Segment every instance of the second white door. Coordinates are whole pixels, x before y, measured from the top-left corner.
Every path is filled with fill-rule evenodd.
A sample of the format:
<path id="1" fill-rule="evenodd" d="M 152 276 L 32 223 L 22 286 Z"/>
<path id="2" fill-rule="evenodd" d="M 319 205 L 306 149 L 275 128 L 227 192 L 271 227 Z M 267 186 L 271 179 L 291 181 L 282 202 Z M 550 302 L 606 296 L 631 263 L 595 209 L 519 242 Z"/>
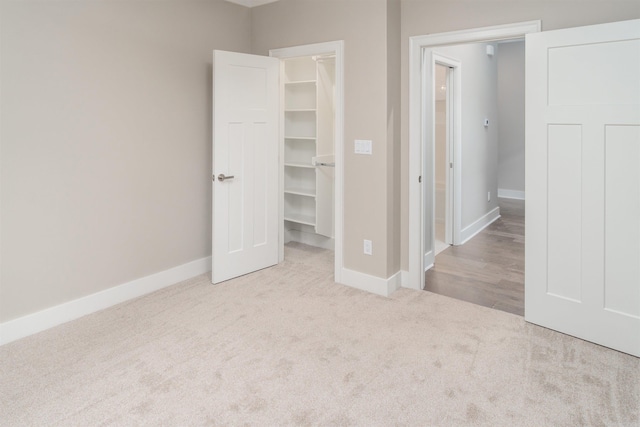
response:
<path id="1" fill-rule="evenodd" d="M 278 183 L 279 65 L 279 60 L 275 58 L 221 51 L 214 51 L 213 138 L 213 171 L 212 282 L 217 283 L 277 264 L 278 260 L 279 200 Z"/>
<path id="2" fill-rule="evenodd" d="M 526 40 L 526 247 L 525 320 L 640 357 L 640 20 L 530 34 Z"/>

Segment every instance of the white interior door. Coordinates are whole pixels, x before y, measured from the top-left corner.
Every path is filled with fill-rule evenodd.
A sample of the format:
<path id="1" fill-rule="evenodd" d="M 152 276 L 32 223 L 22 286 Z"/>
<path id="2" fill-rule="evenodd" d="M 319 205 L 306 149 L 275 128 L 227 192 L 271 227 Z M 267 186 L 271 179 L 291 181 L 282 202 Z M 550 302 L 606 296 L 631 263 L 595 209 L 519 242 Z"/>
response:
<path id="1" fill-rule="evenodd" d="M 439 56 L 434 52 L 428 53 L 423 50 L 422 59 L 422 68 L 424 72 L 425 92 L 423 109 L 424 113 L 423 119 L 429 124 L 424 128 L 422 137 L 424 150 L 421 159 L 421 171 L 425 171 L 425 175 L 420 177 L 421 189 L 422 214 L 420 219 L 422 232 L 421 253 L 422 259 L 420 289 L 425 288 L 424 272 L 432 267 L 435 262 L 435 162 L 435 88 L 436 63 Z"/>
<path id="2" fill-rule="evenodd" d="M 608 24 L 530 34 L 526 38 L 526 218 L 525 320 L 640 357 L 640 19 Z"/>
<path id="3" fill-rule="evenodd" d="M 279 60 L 274 58 L 214 50 L 213 67 L 213 170 L 212 282 L 216 283 L 274 265 L 278 262 L 278 200 L 278 152 Z"/>

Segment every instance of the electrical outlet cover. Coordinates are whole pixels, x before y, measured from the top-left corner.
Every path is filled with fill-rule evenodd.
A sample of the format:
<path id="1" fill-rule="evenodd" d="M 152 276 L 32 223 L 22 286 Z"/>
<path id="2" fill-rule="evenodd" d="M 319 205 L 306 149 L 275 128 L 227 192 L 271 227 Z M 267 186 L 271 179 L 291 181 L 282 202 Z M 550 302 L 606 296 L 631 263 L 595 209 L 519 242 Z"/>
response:
<path id="1" fill-rule="evenodd" d="M 365 239 L 363 243 L 363 248 L 364 254 L 368 255 L 372 255 L 372 242 L 371 240 L 367 240 Z"/>

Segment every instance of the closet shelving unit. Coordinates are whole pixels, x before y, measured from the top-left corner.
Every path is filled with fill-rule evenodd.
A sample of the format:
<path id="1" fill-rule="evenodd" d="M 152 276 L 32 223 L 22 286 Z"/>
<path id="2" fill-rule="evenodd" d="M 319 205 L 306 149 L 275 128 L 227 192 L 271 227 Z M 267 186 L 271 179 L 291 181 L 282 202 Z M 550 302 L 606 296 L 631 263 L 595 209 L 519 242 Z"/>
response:
<path id="1" fill-rule="evenodd" d="M 327 90 L 333 93 L 333 86 L 327 87 L 327 81 L 314 56 L 285 59 L 284 64 L 284 211 L 285 227 L 299 233 L 316 234 L 329 238 L 333 238 L 333 218 L 327 219 L 327 211 L 332 216 L 333 204 L 333 170 L 330 174 L 331 184 L 331 195 L 327 196 L 327 172 L 319 171 L 315 161 L 320 156 L 326 154 L 321 146 L 327 144 L 327 135 L 329 135 L 331 148 L 333 144 L 332 130 L 327 132 L 326 117 L 332 117 L 332 112 L 327 112 L 325 99 Z"/>
<path id="2" fill-rule="evenodd" d="M 315 169 L 312 160 L 316 153 L 316 108 L 317 76 L 314 59 L 307 57 L 290 59 L 285 61 L 285 81 L 284 85 L 285 111 L 285 216 L 285 221 L 316 227 L 315 211 L 316 198 Z"/>

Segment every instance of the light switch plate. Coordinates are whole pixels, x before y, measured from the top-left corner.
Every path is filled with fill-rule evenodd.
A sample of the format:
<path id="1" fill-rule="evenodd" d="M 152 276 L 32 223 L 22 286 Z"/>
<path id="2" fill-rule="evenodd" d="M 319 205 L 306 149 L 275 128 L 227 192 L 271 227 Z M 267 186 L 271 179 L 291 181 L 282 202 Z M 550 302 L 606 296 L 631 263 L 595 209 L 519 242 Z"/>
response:
<path id="1" fill-rule="evenodd" d="M 371 155 L 372 153 L 372 141 L 370 140 L 355 140 L 354 143 L 354 150 L 355 154 L 366 154 Z"/>

